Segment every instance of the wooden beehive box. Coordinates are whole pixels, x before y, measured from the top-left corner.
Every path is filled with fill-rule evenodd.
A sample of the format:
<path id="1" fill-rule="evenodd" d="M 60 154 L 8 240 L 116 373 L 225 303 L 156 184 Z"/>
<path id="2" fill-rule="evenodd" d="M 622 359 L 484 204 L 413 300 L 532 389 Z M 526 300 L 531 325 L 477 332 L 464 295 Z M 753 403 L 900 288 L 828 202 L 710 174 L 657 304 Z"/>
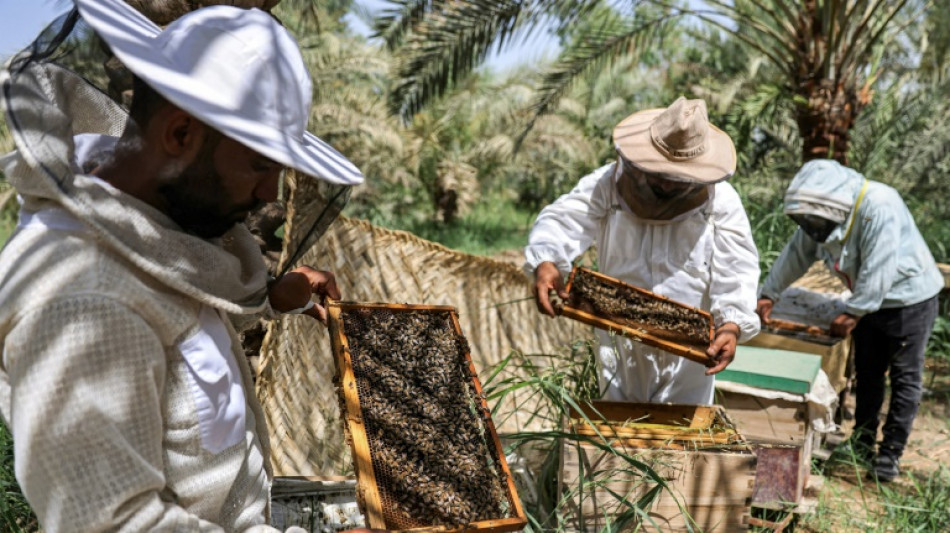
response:
<path id="1" fill-rule="evenodd" d="M 705 352 L 714 334 L 712 315 L 707 312 L 675 301 L 583 267 L 574 267 L 566 287 L 569 297 L 559 310 L 562 315 L 602 329 L 626 336 L 643 343 L 709 366 L 713 362 Z"/>
<path id="2" fill-rule="evenodd" d="M 565 430 L 577 434 L 577 441 L 564 442 L 560 475 L 561 494 L 570 500 L 567 525 L 577 530 L 600 530 L 608 525 L 623 531 L 640 530 L 726 532 L 746 529 L 755 482 L 756 456 L 717 406 L 679 405 L 596 401 L 583 408 L 583 412 L 572 411 Z M 623 526 L 620 521 L 630 505 L 653 492 L 657 493 L 653 501 Z M 669 489 L 661 488 L 657 481 L 624 456 L 652 468 Z"/>
<path id="3" fill-rule="evenodd" d="M 311 533 L 325 533 L 350 530 L 365 527 L 364 519 L 356 500 L 356 479 L 351 477 L 320 477 L 280 476 L 275 478 L 271 492 L 271 526 L 282 532 L 292 526 L 300 527 Z"/>
<path id="4" fill-rule="evenodd" d="M 805 394 L 811 392 L 819 373 L 822 360 L 818 355 L 742 345 L 738 347 L 735 359 L 727 369 L 717 376 L 716 401 L 724 407 L 737 428 L 749 442 L 755 444 L 760 466 L 753 506 L 772 508 L 787 508 L 795 505 L 802 499 L 811 471 L 812 452 L 820 445 L 820 435 L 813 430 L 810 418 L 809 404 Z"/>
<path id="5" fill-rule="evenodd" d="M 822 357 L 822 369 L 826 374 L 835 390 L 840 393 L 846 388 L 849 378 L 849 360 L 851 356 L 851 338 L 832 337 L 827 329 L 835 317 L 846 310 L 846 303 L 837 291 L 845 289 L 821 263 L 812 267 L 808 274 L 782 293 L 780 298 L 775 304 L 769 324 L 763 324 L 761 333 L 749 341 L 747 345 L 815 354 Z"/>
<path id="6" fill-rule="evenodd" d="M 480 531 L 516 531 L 524 527 L 526 520 L 454 307 L 330 302 L 328 306 L 328 323 L 339 380 L 341 408 L 358 480 L 358 498 L 369 528 L 419 532 Z"/>

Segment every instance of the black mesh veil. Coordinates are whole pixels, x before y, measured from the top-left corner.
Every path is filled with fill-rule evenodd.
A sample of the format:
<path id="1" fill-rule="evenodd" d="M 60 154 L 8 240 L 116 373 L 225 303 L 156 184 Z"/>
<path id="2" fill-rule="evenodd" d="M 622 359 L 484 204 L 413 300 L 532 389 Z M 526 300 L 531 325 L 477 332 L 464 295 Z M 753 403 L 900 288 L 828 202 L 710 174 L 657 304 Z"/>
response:
<path id="1" fill-rule="evenodd" d="M 6 120 L 17 149 L 31 170 L 42 173 L 42 177 L 56 183 L 63 193 L 69 194 L 72 174 L 73 136 L 82 133 L 94 133 L 118 136 L 124 127 L 126 114 L 93 80 L 105 81 L 94 68 L 83 68 L 95 65 L 97 57 L 104 58 L 105 52 L 98 49 L 97 40 L 81 22 L 77 11 L 73 9 L 50 24 L 31 45 L 11 58 L 0 76 L 2 84 L 2 102 Z"/>
<path id="2" fill-rule="evenodd" d="M 29 193 L 45 197 L 56 196 L 47 190 L 52 182 L 63 196 L 74 194 L 72 184 L 82 169 L 75 168 L 73 137 L 85 133 L 120 136 L 125 126 L 132 94 L 133 76 L 109 51 L 107 47 L 83 21 L 77 9 L 73 8 L 50 24 L 29 46 L 9 60 L 0 76 L 0 100 L 11 135 L 22 160 L 20 173 L 30 175 L 27 185 L 22 178 L 16 188 L 33 188 L 32 181 L 41 182 Z M 248 223 L 254 233 L 264 233 L 259 240 L 273 274 L 279 275 L 295 265 L 304 252 L 312 246 L 340 214 L 349 197 L 350 187 L 330 183 L 294 172 L 290 172 L 282 187 L 282 200 L 265 208 L 269 215 L 252 214 Z M 275 263 L 280 250 L 264 249 L 274 241 L 273 234 L 283 225 L 285 212 L 292 216 L 280 266 Z M 294 209 L 285 209 L 290 201 L 294 204 Z"/>

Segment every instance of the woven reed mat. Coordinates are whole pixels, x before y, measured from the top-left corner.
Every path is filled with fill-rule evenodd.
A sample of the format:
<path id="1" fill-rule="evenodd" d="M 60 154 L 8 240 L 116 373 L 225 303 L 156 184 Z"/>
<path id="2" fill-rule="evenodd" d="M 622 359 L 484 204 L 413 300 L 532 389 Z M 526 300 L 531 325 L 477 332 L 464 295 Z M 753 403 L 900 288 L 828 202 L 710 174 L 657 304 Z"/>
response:
<path id="1" fill-rule="evenodd" d="M 573 340 L 591 338 L 593 330 L 577 322 L 561 318 L 553 320 L 540 314 L 531 298 L 530 280 L 516 266 L 486 258 L 456 252 L 405 232 L 382 229 L 363 221 L 340 217 L 305 255 L 300 263 L 333 272 L 345 301 L 451 305 L 458 308 L 462 330 L 469 343 L 475 365 L 484 382 L 488 370 L 516 349 L 526 354 L 562 353 Z M 271 433 L 272 459 L 276 475 L 334 475 L 350 470 L 348 451 L 344 441 L 338 399 L 332 380 L 334 372 L 331 347 L 326 328 L 308 317 L 286 316 L 272 323 L 264 344 L 257 387 Z M 526 427 L 531 405 L 524 405 L 525 399 L 516 395 L 507 400 L 496 420 L 506 420 L 497 429 L 502 433 L 539 427 Z"/>
<path id="2" fill-rule="evenodd" d="M 838 276 L 825 265 L 823 261 L 816 261 L 801 278 L 792 284 L 793 287 L 798 287 L 820 293 L 828 293 L 839 294 L 848 289 Z"/>
<path id="3" fill-rule="evenodd" d="M 814 262 L 804 276 L 791 285 L 821 293 L 840 293 L 846 290 L 846 287 L 839 277 L 833 272 L 821 261 Z M 950 265 L 939 263 L 937 265 L 941 272 L 944 278 L 944 290 L 950 289 Z"/>

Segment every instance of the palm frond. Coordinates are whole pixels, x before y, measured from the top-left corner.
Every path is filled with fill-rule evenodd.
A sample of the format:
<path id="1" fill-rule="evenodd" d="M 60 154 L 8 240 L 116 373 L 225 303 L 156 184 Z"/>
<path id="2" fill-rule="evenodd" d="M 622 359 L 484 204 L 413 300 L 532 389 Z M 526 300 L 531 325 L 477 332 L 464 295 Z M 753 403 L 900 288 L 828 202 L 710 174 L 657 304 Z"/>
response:
<path id="1" fill-rule="evenodd" d="M 584 2 L 569 0 L 459 0 L 433 5 L 428 14 L 413 12 L 412 17 L 419 17 L 407 32 L 397 56 L 396 76 L 397 80 L 392 96 L 392 109 L 406 120 L 420 110 L 422 106 L 444 94 L 446 90 L 465 77 L 488 56 L 492 49 L 503 50 L 517 39 L 529 40 L 537 31 L 550 27 L 556 32 L 565 30 L 603 4 L 606 0 L 591 0 Z M 397 21 L 389 20 L 390 26 Z"/>
<path id="2" fill-rule="evenodd" d="M 855 76 L 862 74 L 858 66 L 864 63 L 874 46 L 882 43 L 887 32 L 896 33 L 897 29 L 892 23 L 907 4 L 909 0 L 878 0 L 869 6 L 865 16 L 849 35 L 841 35 L 841 49 L 838 53 L 839 58 L 835 67 L 835 71 L 845 83 L 853 82 Z"/>
<path id="3" fill-rule="evenodd" d="M 741 3 L 731 4 L 714 0 L 708 1 L 717 9 L 707 10 L 701 9 L 688 11 L 688 13 L 713 27 L 730 34 L 758 53 L 769 58 L 774 65 L 790 76 L 794 74 L 796 67 L 795 54 L 798 44 L 795 40 L 796 35 L 788 35 L 767 24 L 760 11 L 748 8 L 749 4 Z"/>
<path id="4" fill-rule="evenodd" d="M 692 10 L 694 15 L 708 23 L 732 34 L 763 55 L 768 56 L 779 68 L 792 63 L 798 43 L 796 24 L 800 19 L 794 11 L 786 10 L 784 16 L 769 7 L 767 2 L 726 2 L 718 0 L 710 0 L 706 3 L 715 6 L 713 10 Z M 729 24 L 723 23 L 722 18 L 729 20 Z M 777 4 L 782 5 L 780 0 Z"/>
<path id="5" fill-rule="evenodd" d="M 655 44 L 663 39 L 677 20 L 684 15 L 677 11 L 641 21 L 616 18 L 607 21 L 598 27 L 593 28 L 576 38 L 572 46 L 563 51 L 561 57 L 550 69 L 543 73 L 539 86 L 538 95 L 532 107 L 532 115 L 527 122 L 518 138 L 519 145 L 537 121 L 539 117 L 549 112 L 560 99 L 573 85 L 578 78 L 589 75 L 622 56 L 635 58 L 642 53 L 647 45 Z"/>
<path id="6" fill-rule="evenodd" d="M 475 0 L 471 2 L 455 2 L 445 6 L 443 10 L 419 24 L 397 56 L 396 81 L 391 98 L 393 112 L 407 119 L 419 111 L 424 103 L 440 96 L 451 86 L 466 75 L 487 56 L 491 48 L 497 42 L 502 43 L 514 33 L 522 23 L 526 7 L 524 3 L 512 0 Z"/>
<path id="7" fill-rule="evenodd" d="M 375 31 L 374 36 L 382 39 L 390 50 L 394 50 L 403 43 L 406 36 L 414 26 L 437 7 L 444 4 L 444 0 L 397 0 L 390 3 L 391 7 L 384 9 L 376 18 L 372 25 Z"/>
<path id="8" fill-rule="evenodd" d="M 761 168 L 778 155 L 783 158 L 797 159 L 797 130 L 792 113 L 791 96 L 785 87 L 773 83 L 761 82 L 745 90 L 743 95 L 730 106 L 724 129 L 730 134 L 736 144 L 739 157 L 739 165 L 747 172 Z"/>

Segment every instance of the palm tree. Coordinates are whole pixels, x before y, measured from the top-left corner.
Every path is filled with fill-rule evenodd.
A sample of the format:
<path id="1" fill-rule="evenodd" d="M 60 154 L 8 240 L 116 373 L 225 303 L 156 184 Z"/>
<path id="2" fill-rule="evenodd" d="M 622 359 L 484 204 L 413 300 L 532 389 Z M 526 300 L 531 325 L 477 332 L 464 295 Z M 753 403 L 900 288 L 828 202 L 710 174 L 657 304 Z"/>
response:
<path id="1" fill-rule="evenodd" d="M 158 1 L 152 0 L 126 0 L 126 2 L 134 7 L 158 25 L 164 26 L 187 13 L 208 5 L 223 4 L 249 8 L 258 8 L 269 11 L 277 5 L 282 0 L 162 0 Z"/>
<path id="2" fill-rule="evenodd" d="M 792 104 L 800 138 L 802 160 L 831 157 L 846 163 L 851 131 L 862 109 L 872 100 L 872 86 L 881 74 L 880 60 L 887 46 L 898 42 L 903 30 L 926 5 L 908 0 L 773 0 L 764 2 L 707 0 L 701 8 L 668 0 L 629 0 L 627 14 L 610 9 L 607 0 L 397 0 L 394 7 L 377 20 L 377 32 L 397 53 L 399 82 L 393 94 L 392 107 L 408 118 L 481 63 L 494 47 L 515 47 L 519 37 L 549 28 L 561 36 L 573 35 L 558 60 L 543 76 L 541 90 L 534 104 L 535 116 L 549 112 L 575 80 L 622 56 L 642 57 L 675 30 L 690 31 L 685 21 L 693 20 L 718 32 L 693 32 L 701 38 L 726 32 L 751 54 L 763 57 L 778 76 L 777 82 Z M 596 12 L 601 16 L 607 8 L 615 14 L 594 25 L 587 24 L 578 36 L 570 29 Z"/>

